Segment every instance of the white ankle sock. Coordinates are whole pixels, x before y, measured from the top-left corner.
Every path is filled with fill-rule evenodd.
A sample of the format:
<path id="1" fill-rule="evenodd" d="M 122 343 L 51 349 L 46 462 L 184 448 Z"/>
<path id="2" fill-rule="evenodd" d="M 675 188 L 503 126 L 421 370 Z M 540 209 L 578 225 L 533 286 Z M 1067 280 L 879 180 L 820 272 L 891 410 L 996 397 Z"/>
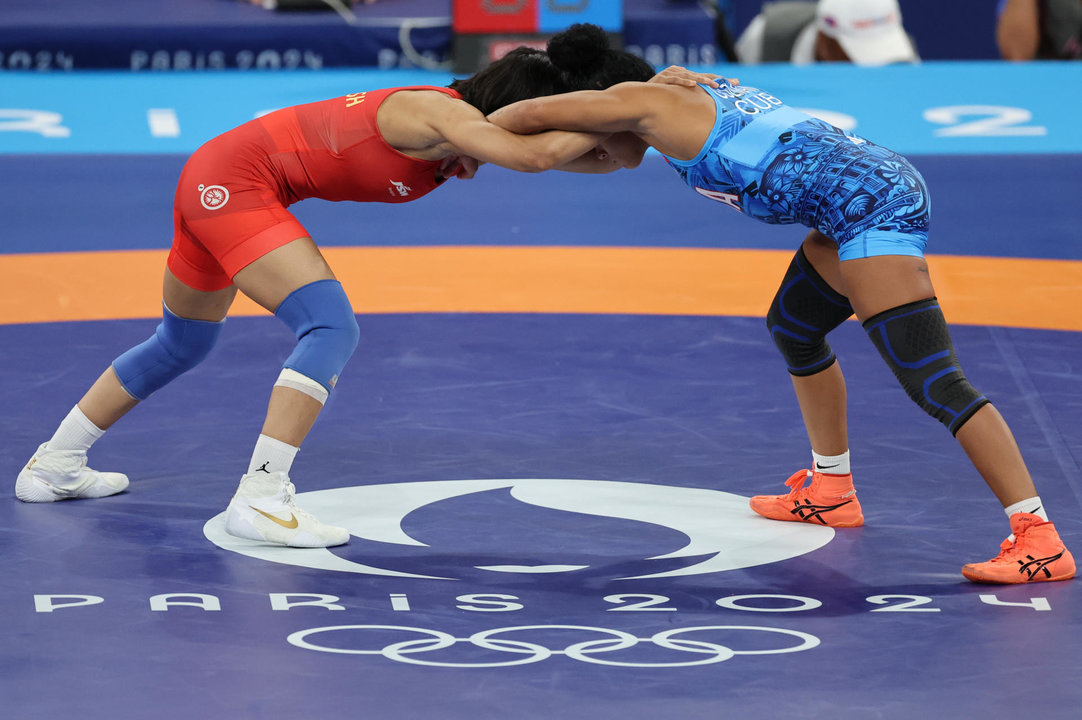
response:
<path id="1" fill-rule="evenodd" d="M 1049 519 L 1039 496 L 1023 500 L 1004 508 L 1005 513 L 1009 519 L 1014 514 L 1021 512 L 1035 514 L 1046 521 Z"/>
<path id="2" fill-rule="evenodd" d="M 61 422 L 54 434 L 47 444 L 46 450 L 61 451 L 73 450 L 87 452 L 94 442 L 104 435 L 105 431 L 99 428 L 87 418 L 77 404 Z"/>
<path id="3" fill-rule="evenodd" d="M 1044 520 L 1048 520 L 1047 514 L 1038 495 L 1034 497 L 1021 501 L 1004 508 L 1005 513 L 1009 519 L 1014 514 L 1021 512 L 1036 514 Z M 1012 532 L 1008 537 L 1009 541 L 1014 542 L 1015 536 Z"/>
<path id="4" fill-rule="evenodd" d="M 846 475 L 851 473 L 848 449 L 844 454 L 830 456 L 817 454 L 813 449 L 812 453 L 813 459 L 813 470 L 820 473 L 836 475 Z"/>
<path id="5" fill-rule="evenodd" d="M 249 474 L 259 471 L 267 473 L 271 473 L 280 471 L 288 474 L 299 448 L 288 444 L 265 435 L 261 434 L 256 443 L 247 473 Z"/>

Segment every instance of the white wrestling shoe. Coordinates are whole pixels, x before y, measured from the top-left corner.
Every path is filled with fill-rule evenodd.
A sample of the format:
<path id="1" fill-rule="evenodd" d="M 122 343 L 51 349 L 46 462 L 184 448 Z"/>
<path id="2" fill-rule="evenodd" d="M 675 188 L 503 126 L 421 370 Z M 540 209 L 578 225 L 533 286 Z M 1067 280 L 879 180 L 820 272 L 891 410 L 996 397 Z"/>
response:
<path id="1" fill-rule="evenodd" d="M 15 487 L 16 497 L 24 502 L 37 503 L 63 500 L 106 497 L 123 491 L 129 486 L 129 480 L 124 474 L 112 472 L 98 472 L 87 467 L 87 454 L 81 451 L 46 451 L 47 443 L 41 445 L 28 463 L 18 475 Z"/>
<path id="2" fill-rule="evenodd" d="M 242 477 L 239 486 L 226 511 L 225 528 L 228 534 L 238 537 L 292 547 L 313 548 L 341 545 L 348 542 L 350 534 L 346 529 L 323 524 L 295 504 L 295 487 L 284 472 L 265 473 L 257 471 Z"/>

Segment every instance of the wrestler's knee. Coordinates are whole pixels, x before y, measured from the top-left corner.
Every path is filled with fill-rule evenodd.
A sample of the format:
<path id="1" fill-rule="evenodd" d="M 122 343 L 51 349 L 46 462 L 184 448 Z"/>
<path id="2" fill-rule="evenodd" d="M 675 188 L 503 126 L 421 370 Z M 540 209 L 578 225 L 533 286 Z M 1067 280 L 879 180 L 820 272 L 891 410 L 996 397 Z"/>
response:
<path id="1" fill-rule="evenodd" d="M 809 262 L 802 247 L 794 257 L 767 313 L 766 324 L 771 336 L 786 362 L 790 373 L 799 376 L 813 375 L 829 367 L 835 360 L 835 356 L 826 339 L 828 333 L 852 315 L 853 311 L 846 298 L 833 290 Z"/>
<path id="2" fill-rule="evenodd" d="M 958 362 L 946 322 L 936 299 L 930 298 L 892 308 L 870 318 L 863 323 L 865 330 L 911 399 L 955 434 L 967 420 L 989 401 L 969 383 Z"/>
<path id="3" fill-rule="evenodd" d="M 143 343 L 129 350 L 114 360 L 113 369 L 122 386 L 132 397 L 142 400 L 183 373 L 199 364 L 207 356 L 218 340 L 224 321 L 215 322 L 183 318 L 176 315 L 163 303 L 163 319 L 152 336 Z"/>
<path id="4" fill-rule="evenodd" d="M 298 340 L 297 346 L 284 364 L 284 368 L 312 381 L 324 389 L 323 400 L 335 386 L 343 369 L 357 347 L 359 340 L 359 329 L 354 312 L 340 283 L 336 280 L 320 280 L 298 288 L 284 299 L 274 313 L 293 330 Z M 308 388 L 314 391 L 314 397 L 320 393 L 314 388 Z"/>

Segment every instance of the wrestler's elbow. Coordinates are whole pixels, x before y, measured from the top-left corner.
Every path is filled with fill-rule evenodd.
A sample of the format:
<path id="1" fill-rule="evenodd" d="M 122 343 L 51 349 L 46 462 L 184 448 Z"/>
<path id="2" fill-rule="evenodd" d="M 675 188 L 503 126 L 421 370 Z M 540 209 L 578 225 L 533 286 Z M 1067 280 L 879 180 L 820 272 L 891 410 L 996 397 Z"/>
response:
<path id="1" fill-rule="evenodd" d="M 522 103 L 517 103 L 512 105 L 500 108 L 487 116 L 488 121 L 510 132 L 517 134 L 532 134 L 538 130 L 531 121 L 531 117 L 524 107 L 521 107 Z"/>
<path id="2" fill-rule="evenodd" d="M 551 170 L 562 164 L 565 160 L 559 153 L 554 150 L 547 148 L 531 148 L 523 153 L 518 159 L 518 166 L 514 169 L 524 172 L 537 173 Z"/>

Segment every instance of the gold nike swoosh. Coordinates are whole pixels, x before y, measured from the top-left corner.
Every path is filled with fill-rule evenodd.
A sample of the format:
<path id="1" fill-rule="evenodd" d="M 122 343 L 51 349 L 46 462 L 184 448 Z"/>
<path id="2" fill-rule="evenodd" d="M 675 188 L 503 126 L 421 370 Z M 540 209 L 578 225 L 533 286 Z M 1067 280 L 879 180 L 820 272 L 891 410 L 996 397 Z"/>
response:
<path id="1" fill-rule="evenodd" d="M 298 527 L 299 522 L 295 516 L 291 513 L 290 520 L 283 520 L 275 516 L 252 506 L 248 506 L 253 510 L 275 523 L 287 529 L 294 529 Z"/>

